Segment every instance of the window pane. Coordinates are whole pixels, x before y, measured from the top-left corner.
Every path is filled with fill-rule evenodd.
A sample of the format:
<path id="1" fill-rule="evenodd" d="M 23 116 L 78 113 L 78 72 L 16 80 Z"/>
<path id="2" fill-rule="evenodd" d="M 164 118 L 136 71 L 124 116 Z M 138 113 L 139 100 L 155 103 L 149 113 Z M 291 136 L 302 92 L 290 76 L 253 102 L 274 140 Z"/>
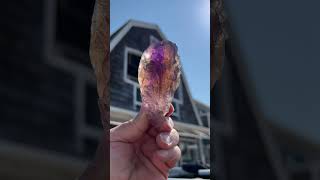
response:
<path id="1" fill-rule="evenodd" d="M 136 93 L 136 99 L 138 102 L 142 102 L 141 95 L 140 88 L 137 88 Z"/>
<path id="2" fill-rule="evenodd" d="M 127 70 L 128 78 L 130 78 L 130 79 L 135 81 L 138 82 L 138 69 L 140 60 L 140 56 L 139 56 L 132 54 L 129 53 L 128 56 L 128 65 Z"/>

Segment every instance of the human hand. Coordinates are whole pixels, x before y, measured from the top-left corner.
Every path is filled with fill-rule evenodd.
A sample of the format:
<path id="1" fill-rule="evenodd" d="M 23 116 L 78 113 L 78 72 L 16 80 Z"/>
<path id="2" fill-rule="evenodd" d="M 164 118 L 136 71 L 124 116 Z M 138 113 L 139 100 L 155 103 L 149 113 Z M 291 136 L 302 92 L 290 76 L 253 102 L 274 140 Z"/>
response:
<path id="1" fill-rule="evenodd" d="M 180 159 L 181 152 L 178 146 L 179 138 L 178 132 L 173 127 L 173 121 L 169 116 L 173 113 L 174 109 L 172 105 L 171 105 L 168 113 L 162 117 L 153 117 L 161 119 L 161 124 L 156 127 L 152 125 L 147 117 L 147 112 L 143 110 L 140 110 L 139 114 L 132 120 L 126 122 L 110 130 L 110 180 L 166 180 L 168 177 L 168 173 L 171 168 L 175 166 L 176 162 Z"/>

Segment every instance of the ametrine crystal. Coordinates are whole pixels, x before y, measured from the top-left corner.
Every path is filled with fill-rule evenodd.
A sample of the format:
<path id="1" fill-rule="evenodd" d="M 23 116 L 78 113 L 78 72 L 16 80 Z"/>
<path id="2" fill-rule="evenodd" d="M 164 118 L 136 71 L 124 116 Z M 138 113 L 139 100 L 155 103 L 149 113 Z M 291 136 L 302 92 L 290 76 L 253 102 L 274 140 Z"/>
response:
<path id="1" fill-rule="evenodd" d="M 176 45 L 169 41 L 162 41 L 160 42 L 151 44 L 143 53 L 140 61 L 138 73 L 138 79 L 139 81 L 142 100 L 142 108 L 144 108 L 151 113 L 159 113 L 165 115 L 168 111 L 173 98 L 175 92 L 180 82 L 180 73 L 181 75 L 180 66 L 180 61 L 178 53 L 178 49 Z"/>

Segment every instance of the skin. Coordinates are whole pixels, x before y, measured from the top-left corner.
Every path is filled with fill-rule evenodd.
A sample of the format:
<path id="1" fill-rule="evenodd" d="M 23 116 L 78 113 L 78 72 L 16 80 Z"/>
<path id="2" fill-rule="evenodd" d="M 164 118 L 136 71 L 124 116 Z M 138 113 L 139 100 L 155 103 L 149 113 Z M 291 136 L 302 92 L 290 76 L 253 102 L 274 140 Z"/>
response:
<path id="1" fill-rule="evenodd" d="M 179 137 L 178 133 L 174 128 L 173 120 L 169 117 L 175 111 L 171 103 L 168 114 L 162 117 L 155 117 L 162 119 L 162 123 L 156 128 L 150 124 L 150 120 L 146 119 L 147 112 L 141 110 L 135 118 L 124 123 L 114 128 L 110 129 L 110 180 L 142 180 L 140 179 L 165 180 L 168 178 L 168 173 L 171 168 L 175 166 L 176 162 L 181 158 L 181 151 L 177 145 L 179 141 Z M 92 163 L 87 168 L 79 179 L 80 180 L 104 180 L 109 179 L 104 168 L 107 168 L 105 160 L 107 158 L 105 152 L 108 147 L 106 138 L 104 137 L 101 142 L 96 153 L 96 157 Z"/>
<path id="2" fill-rule="evenodd" d="M 131 120 L 116 127 L 110 130 L 110 180 L 139 180 L 144 179 L 163 180 L 167 179 L 170 168 L 174 167 L 176 163 L 181 157 L 181 152 L 178 146 L 179 138 L 178 132 L 173 127 L 173 120 L 169 117 L 173 112 L 173 106 L 171 105 L 168 114 L 162 117 L 163 121 L 158 128 L 150 125 L 150 121 L 146 117 L 146 112 L 142 110 L 140 112 L 135 119 Z"/>

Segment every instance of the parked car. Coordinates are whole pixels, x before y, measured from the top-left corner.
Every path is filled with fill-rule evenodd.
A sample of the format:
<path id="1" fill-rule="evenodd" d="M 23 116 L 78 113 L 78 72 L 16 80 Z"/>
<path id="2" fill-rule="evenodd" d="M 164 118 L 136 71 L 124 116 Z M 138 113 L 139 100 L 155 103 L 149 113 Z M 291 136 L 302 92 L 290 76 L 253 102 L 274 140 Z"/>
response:
<path id="1" fill-rule="evenodd" d="M 196 164 L 185 164 L 180 167 L 176 167 L 170 170 L 169 173 L 169 180 L 184 180 L 197 179 L 199 180 L 210 179 L 210 169 L 208 169 L 200 165 Z"/>

